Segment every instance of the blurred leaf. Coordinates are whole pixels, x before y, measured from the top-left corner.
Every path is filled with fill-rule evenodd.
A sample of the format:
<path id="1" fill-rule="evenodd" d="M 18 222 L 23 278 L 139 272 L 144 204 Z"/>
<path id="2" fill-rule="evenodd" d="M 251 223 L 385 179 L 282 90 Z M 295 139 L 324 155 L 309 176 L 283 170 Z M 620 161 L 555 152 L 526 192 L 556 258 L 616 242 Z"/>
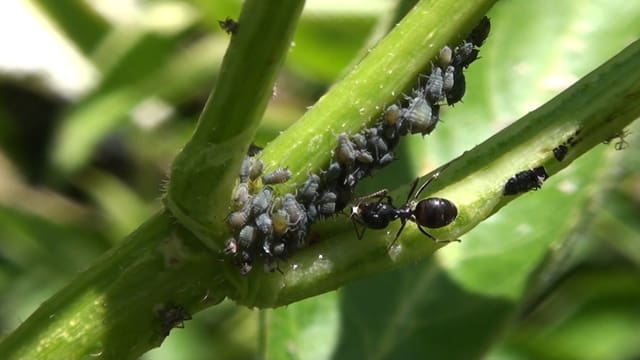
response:
<path id="1" fill-rule="evenodd" d="M 541 191 L 524 195 L 522 199 L 509 205 L 463 238 L 461 244 L 452 244 L 439 251 L 434 261 L 346 288 L 343 293 L 347 322 L 344 326 L 339 358 L 418 358 L 427 354 L 434 358 L 463 359 L 480 357 L 500 335 L 529 289 L 530 279 L 546 261 L 550 248 L 562 244 L 582 220 L 590 200 L 601 193 L 595 183 L 611 164 L 606 161 L 606 149 L 600 148 L 576 161 L 570 168 L 548 180 Z M 530 3 L 522 1 L 499 3 L 489 15 L 492 20 L 492 33 L 480 53 L 481 59 L 466 72 L 467 92 L 464 103 L 442 110 L 443 123 L 426 141 L 415 136 L 409 140 L 416 173 L 422 174 L 483 140 L 500 128 L 538 106 L 623 48 L 640 33 L 640 24 L 629 25 L 640 11 L 640 7 L 623 2 L 609 14 L 603 12 L 610 7 L 567 1 Z M 595 33 L 609 33 L 604 47 L 591 40 Z M 621 20 L 615 23 L 596 20 L 612 16 Z M 541 20 L 534 22 L 526 21 L 532 18 Z M 375 305 L 368 305 L 375 298 Z"/>
<path id="2" fill-rule="evenodd" d="M 265 310 L 266 319 L 263 331 L 266 332 L 266 342 L 263 356 L 267 359 L 327 359 L 332 354 L 335 345 L 339 338 L 339 318 L 336 309 L 338 297 L 334 291 L 323 295 L 296 303 L 289 306 L 273 310 Z"/>
<path id="3" fill-rule="evenodd" d="M 64 33 L 84 54 L 89 54 L 106 34 L 109 30 L 109 25 L 100 15 L 95 12 L 87 2 L 75 1 L 60 1 L 38 0 L 34 2 Z"/>

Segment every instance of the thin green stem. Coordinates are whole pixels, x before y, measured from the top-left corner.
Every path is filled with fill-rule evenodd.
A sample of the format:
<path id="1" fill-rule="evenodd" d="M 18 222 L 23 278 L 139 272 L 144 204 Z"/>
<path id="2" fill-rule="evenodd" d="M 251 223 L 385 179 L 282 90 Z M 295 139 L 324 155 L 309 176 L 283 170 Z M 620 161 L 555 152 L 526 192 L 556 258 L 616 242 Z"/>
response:
<path id="1" fill-rule="evenodd" d="M 219 239 L 225 235 L 224 221 L 230 199 L 230 190 L 236 178 L 236 172 L 253 138 L 257 127 L 272 93 L 272 89 L 278 72 L 289 48 L 293 32 L 304 3 L 299 0 L 277 0 L 271 1 L 251 0 L 244 3 L 240 17 L 238 31 L 233 35 L 216 84 L 201 116 L 193 137 L 177 157 L 173 165 L 165 203 L 180 222 L 192 231 L 214 250 L 220 249 Z"/>
<path id="2" fill-rule="evenodd" d="M 91 268 L 73 280 L 70 284 L 40 306 L 30 317 L 0 343 L 0 353 L 3 359 L 72 359 L 94 356 L 106 359 L 133 359 L 152 348 L 160 345 L 168 329 L 163 328 L 163 311 L 179 305 L 191 313 L 220 302 L 226 296 L 225 282 L 219 270 L 220 264 L 201 243 L 175 222 L 168 213 L 161 213 L 153 217 L 127 238 L 122 246 L 109 252 Z"/>
<path id="3" fill-rule="evenodd" d="M 459 215 L 451 225 L 440 229 L 430 229 L 430 233 L 439 239 L 456 239 L 473 228 L 516 197 L 503 195 L 505 182 L 517 172 L 543 165 L 551 176 L 569 165 L 573 160 L 618 132 L 640 115 L 640 41 L 636 41 L 606 63 L 546 104 L 453 161 L 421 197 L 435 196 L 449 199 L 457 205 Z M 347 217 L 339 217 L 336 221 L 315 225 L 313 236 L 324 240 L 297 254 L 281 268 L 283 276 L 253 272 L 244 287 L 232 296 L 238 301 L 252 306 L 267 307 L 282 306 L 311 296 L 333 290 L 353 280 L 389 269 L 406 265 L 429 256 L 442 244 L 428 240 L 410 223 L 395 246 L 388 250 L 389 244 L 393 241 L 397 227 L 391 227 L 386 231 L 368 231 L 366 239 L 358 240 Z M 567 142 L 571 143 L 567 157 L 560 162 L 554 157 L 553 148 Z M 397 192 L 398 198 L 406 197 L 407 187 Z"/>

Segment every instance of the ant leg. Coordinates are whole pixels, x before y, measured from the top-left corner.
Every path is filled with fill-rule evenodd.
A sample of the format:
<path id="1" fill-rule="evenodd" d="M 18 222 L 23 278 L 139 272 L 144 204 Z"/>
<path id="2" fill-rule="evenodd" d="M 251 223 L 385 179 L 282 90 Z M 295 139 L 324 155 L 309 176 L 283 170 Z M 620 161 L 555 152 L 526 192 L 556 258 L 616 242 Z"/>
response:
<path id="1" fill-rule="evenodd" d="M 361 200 L 365 200 L 373 198 L 378 198 L 383 199 L 385 198 L 390 199 L 390 197 L 388 194 L 388 189 L 383 189 L 373 193 L 354 198 L 352 201 L 354 203 L 359 203 L 363 201 Z"/>
<path id="2" fill-rule="evenodd" d="M 415 179 L 413 183 L 410 191 L 409 191 L 406 203 L 408 203 L 411 198 L 413 193 L 416 188 L 417 185 L 420 178 L 419 177 Z"/>
<path id="3" fill-rule="evenodd" d="M 401 219 L 401 226 L 396 235 L 394 239 L 390 245 L 388 246 L 388 250 L 390 250 L 397 241 L 406 224 L 406 220 L 405 219 Z"/>
<path id="4" fill-rule="evenodd" d="M 426 187 L 440 176 L 441 172 L 445 169 L 451 164 L 447 163 L 437 170 L 418 190 L 415 194 L 414 198 L 417 198 Z M 420 178 L 416 179 L 416 184 L 419 179 Z M 414 190 L 415 186 L 411 188 Z"/>
<path id="5" fill-rule="evenodd" d="M 434 241 L 434 242 L 439 243 L 459 242 L 461 242 L 461 240 L 460 239 L 450 240 L 445 240 L 437 239 L 430 234 L 425 231 L 419 224 L 415 224 L 417 225 L 419 230 L 425 235 Z"/>
<path id="6" fill-rule="evenodd" d="M 361 227 L 361 231 L 358 230 L 358 226 L 355 220 L 352 219 L 352 222 L 354 226 L 354 229 L 356 233 L 358 240 L 360 240 L 363 238 L 366 228 L 367 227 L 363 226 Z"/>

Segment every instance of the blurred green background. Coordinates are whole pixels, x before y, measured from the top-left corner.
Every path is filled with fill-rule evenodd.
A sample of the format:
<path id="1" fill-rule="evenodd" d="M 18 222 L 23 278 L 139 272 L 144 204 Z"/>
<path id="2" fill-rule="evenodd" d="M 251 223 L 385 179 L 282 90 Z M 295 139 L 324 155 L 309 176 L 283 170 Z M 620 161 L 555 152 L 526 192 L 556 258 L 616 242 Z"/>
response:
<path id="1" fill-rule="evenodd" d="M 623 151 L 613 149 L 620 139 L 599 146 L 546 183 L 544 189 L 521 197 L 454 244 L 436 252 L 436 256 L 407 268 L 354 283 L 338 291 L 275 310 L 248 310 L 227 302 L 199 313 L 143 359 L 356 359 L 434 358 L 439 359 L 639 359 L 640 353 L 640 145 L 637 124 L 630 127 Z M 44 301 L 160 207 L 160 198 L 170 162 L 190 135 L 215 80 L 229 38 L 216 23 L 228 16 L 238 18 L 239 1 L 34 1 L 0 2 L 0 335 L 9 333 Z M 404 184 L 471 148 L 514 120 L 536 108 L 640 37 L 640 3 L 623 0 L 515 0 L 499 2 L 489 13 L 493 30 L 476 63 L 467 72 L 467 94 L 462 103 L 442 111 L 442 123 L 429 138 L 413 137 L 399 150 L 399 160 L 358 187 L 360 193 Z M 308 1 L 290 51 L 255 142 L 262 146 L 297 119 L 399 19 L 411 3 L 388 0 L 326 1 Z"/>

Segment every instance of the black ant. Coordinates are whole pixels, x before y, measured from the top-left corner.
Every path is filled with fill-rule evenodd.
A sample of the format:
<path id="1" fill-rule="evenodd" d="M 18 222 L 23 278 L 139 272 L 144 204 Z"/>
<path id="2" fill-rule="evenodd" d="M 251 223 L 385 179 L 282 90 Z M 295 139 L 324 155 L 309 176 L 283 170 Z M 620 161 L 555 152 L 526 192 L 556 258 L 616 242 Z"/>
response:
<path id="1" fill-rule="evenodd" d="M 377 197 L 378 201 L 368 202 L 360 202 L 352 208 L 351 216 L 359 239 L 363 237 L 366 228 L 377 229 L 385 229 L 392 220 L 400 219 L 402 224 L 392 244 L 396 241 L 406 225 L 407 221 L 415 222 L 419 230 L 425 235 L 435 241 L 439 241 L 425 231 L 423 227 L 435 229 L 446 226 L 455 220 L 458 214 L 457 207 L 449 200 L 442 198 L 429 198 L 417 201 L 417 198 L 424 189 L 439 176 L 440 172 L 437 172 L 414 193 L 419 181 L 419 177 L 414 181 L 405 204 L 397 209 L 392 203 L 392 199 L 388 194 L 387 188 L 357 199 L 360 201 Z M 361 231 L 358 230 L 357 223 L 363 226 Z"/>

